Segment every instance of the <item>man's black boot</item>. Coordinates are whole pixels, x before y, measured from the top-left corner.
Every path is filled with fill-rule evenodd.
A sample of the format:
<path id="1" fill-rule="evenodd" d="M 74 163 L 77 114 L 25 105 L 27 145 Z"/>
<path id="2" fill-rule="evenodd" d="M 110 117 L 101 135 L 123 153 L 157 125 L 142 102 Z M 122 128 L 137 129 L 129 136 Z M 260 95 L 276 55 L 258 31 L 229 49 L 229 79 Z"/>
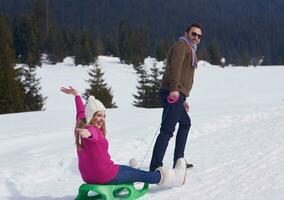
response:
<path id="1" fill-rule="evenodd" d="M 193 164 L 190 164 L 186 162 L 186 168 L 188 169 L 189 168 L 193 168 Z M 176 162 L 176 160 L 173 165 L 173 168 L 175 168 Z"/>

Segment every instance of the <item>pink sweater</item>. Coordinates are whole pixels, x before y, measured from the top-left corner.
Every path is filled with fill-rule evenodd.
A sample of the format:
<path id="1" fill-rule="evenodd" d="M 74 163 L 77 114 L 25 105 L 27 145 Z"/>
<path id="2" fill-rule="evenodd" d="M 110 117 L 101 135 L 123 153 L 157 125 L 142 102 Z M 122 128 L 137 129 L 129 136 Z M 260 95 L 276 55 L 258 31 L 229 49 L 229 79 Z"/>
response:
<path id="1" fill-rule="evenodd" d="M 82 179 L 87 183 L 94 184 L 104 184 L 110 181 L 117 175 L 118 171 L 118 165 L 114 164 L 108 152 L 108 142 L 103 133 L 100 129 L 96 127 L 91 125 L 87 125 L 86 128 L 91 132 L 92 136 L 89 138 L 82 138 L 83 150 L 77 150 L 78 160 L 78 164 Z M 77 115 L 76 116 L 76 120 L 85 118 L 85 107 L 82 101 L 81 96 L 76 96 L 75 99 Z"/>

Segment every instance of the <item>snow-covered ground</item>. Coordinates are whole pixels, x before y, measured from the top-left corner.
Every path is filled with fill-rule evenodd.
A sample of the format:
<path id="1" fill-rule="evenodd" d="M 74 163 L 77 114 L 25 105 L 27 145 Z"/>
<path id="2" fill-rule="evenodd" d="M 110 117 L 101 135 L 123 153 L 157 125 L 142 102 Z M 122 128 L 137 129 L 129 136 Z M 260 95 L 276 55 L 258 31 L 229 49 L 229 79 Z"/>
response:
<path id="1" fill-rule="evenodd" d="M 189 162 L 194 164 L 195 168 L 188 170 L 188 177 L 184 186 L 175 188 L 161 188 L 152 184 L 149 191 L 142 199 L 169 200 L 175 199 L 208 200 L 279 200 L 284 198 L 284 72 L 284 66 L 223 68 L 210 65 L 204 62 L 200 62 L 196 75 L 194 87 L 188 101 L 191 106 L 190 114 L 192 121 L 192 126 L 186 150 L 185 157 Z M 73 98 L 60 92 L 60 87 L 71 85 L 82 91 L 87 88 L 88 67 L 74 66 L 72 59 L 68 58 L 63 62 L 56 65 L 50 65 L 44 64 L 38 71 L 38 76 L 42 77 L 41 81 L 43 94 L 48 97 L 46 104 L 46 111 L 0 115 L 1 130 L 0 135 L 0 200 L 70 200 L 75 198 L 78 188 L 82 182 L 78 171 L 75 151 L 73 134 L 75 111 Z M 100 56 L 99 61 L 105 74 L 105 80 L 112 89 L 115 101 L 119 108 L 107 110 L 107 136 L 109 140 L 111 157 L 116 163 L 127 164 L 129 159 L 135 157 L 141 163 L 160 124 L 161 109 L 148 109 L 134 108 L 132 104 L 137 82 L 137 76 L 131 66 L 120 64 L 118 59 Z M 170 143 L 165 160 L 165 165 L 172 166 L 172 158 L 174 143 L 174 138 Z M 148 169 L 151 152 L 141 167 Z"/>

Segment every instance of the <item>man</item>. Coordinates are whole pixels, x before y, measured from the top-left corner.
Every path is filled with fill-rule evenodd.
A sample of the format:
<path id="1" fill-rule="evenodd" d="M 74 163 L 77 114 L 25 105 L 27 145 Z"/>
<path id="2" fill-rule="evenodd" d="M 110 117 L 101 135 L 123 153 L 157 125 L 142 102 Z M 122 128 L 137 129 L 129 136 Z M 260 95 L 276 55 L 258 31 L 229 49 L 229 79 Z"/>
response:
<path id="1" fill-rule="evenodd" d="M 197 58 L 196 53 L 197 45 L 199 44 L 202 37 L 202 26 L 198 22 L 188 27 L 182 37 L 170 48 L 167 59 L 166 69 L 163 76 L 161 88 L 159 94 L 163 108 L 162 121 L 160 131 L 153 150 L 153 153 L 150 165 L 150 170 L 154 170 L 163 165 L 163 160 L 169 141 L 173 135 L 176 124 L 179 123 L 178 133 L 177 131 L 174 155 L 174 167 L 177 160 L 184 157 L 184 152 L 186 144 L 188 133 L 191 126 L 191 121 L 189 116 L 187 113 L 189 110 L 189 106 L 185 98 L 188 97 L 193 84 L 194 72 L 197 66 Z M 187 168 L 194 166 L 187 163 Z"/>

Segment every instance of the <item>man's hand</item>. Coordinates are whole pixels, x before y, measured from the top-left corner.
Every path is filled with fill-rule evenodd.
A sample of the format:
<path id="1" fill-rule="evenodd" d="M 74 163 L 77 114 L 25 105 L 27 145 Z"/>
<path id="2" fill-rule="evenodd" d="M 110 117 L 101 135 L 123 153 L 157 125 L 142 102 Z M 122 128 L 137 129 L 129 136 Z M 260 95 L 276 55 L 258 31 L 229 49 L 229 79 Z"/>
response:
<path id="1" fill-rule="evenodd" d="M 186 111 L 189 112 L 190 107 L 188 103 L 188 102 L 185 101 L 183 104 Z"/>
<path id="2" fill-rule="evenodd" d="M 76 131 L 78 131 L 79 135 L 83 137 L 83 138 L 87 138 L 91 136 L 91 134 L 89 130 L 80 128 L 76 128 Z"/>

